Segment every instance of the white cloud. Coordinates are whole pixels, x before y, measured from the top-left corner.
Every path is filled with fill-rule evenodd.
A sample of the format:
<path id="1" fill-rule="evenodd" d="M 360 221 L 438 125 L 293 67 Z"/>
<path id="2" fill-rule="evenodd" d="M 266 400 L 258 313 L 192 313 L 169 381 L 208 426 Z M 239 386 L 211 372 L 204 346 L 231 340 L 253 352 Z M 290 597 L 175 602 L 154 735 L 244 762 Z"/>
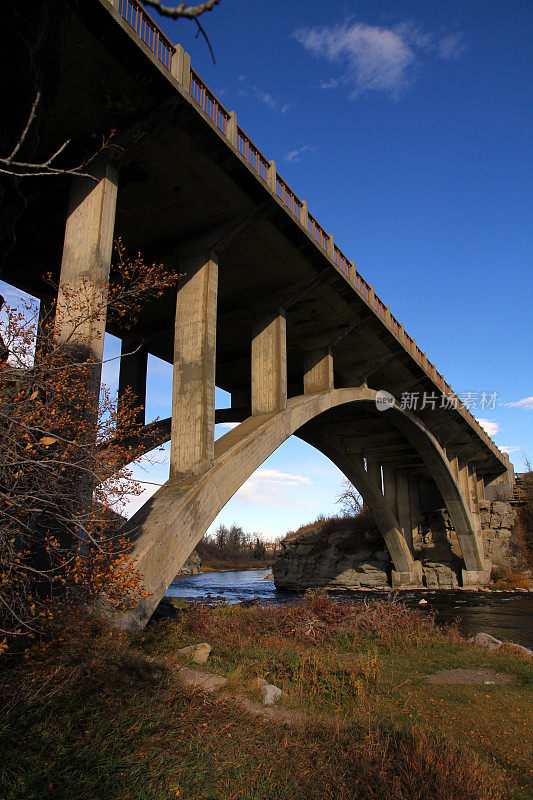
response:
<path id="1" fill-rule="evenodd" d="M 461 33 L 448 33 L 438 37 L 431 33 L 422 31 L 409 21 L 391 28 L 373 26 L 358 22 L 329 26 L 300 28 L 293 33 L 293 37 L 307 50 L 314 55 L 342 65 L 342 74 L 320 82 L 321 88 L 330 89 L 342 85 L 349 86 L 349 99 L 354 99 L 362 93 L 369 91 L 382 91 L 396 98 L 412 83 L 418 65 L 418 55 L 422 53 L 449 60 L 458 57 L 464 48 Z"/>
<path id="2" fill-rule="evenodd" d="M 307 477 L 264 468 L 260 468 L 247 480 L 239 490 L 235 497 L 253 503 L 291 505 L 290 497 L 296 489 L 311 485 L 312 481 Z"/>
<path id="3" fill-rule="evenodd" d="M 286 153 L 284 160 L 290 163 L 298 163 L 302 154 L 306 152 L 311 152 L 315 149 L 309 145 L 305 145 L 300 148 L 295 149 Z"/>
<path id="4" fill-rule="evenodd" d="M 515 402 L 506 403 L 505 405 L 508 407 L 513 407 L 525 409 L 529 410 L 533 410 L 533 396 L 530 396 Z"/>
<path id="5" fill-rule="evenodd" d="M 249 85 L 247 76 L 243 74 L 238 76 L 238 81 L 239 85 L 236 90 L 235 95 L 236 98 L 254 98 L 265 105 L 274 112 L 284 114 L 288 111 L 293 108 L 293 104 L 284 100 L 278 95 L 274 95 L 261 87 L 256 85 Z M 231 90 L 223 86 L 222 92 L 227 96 L 231 94 Z"/>
<path id="6" fill-rule="evenodd" d="M 231 429 L 237 428 L 240 423 L 238 422 L 225 422 L 223 423 L 219 423 L 222 428 Z"/>
<path id="7" fill-rule="evenodd" d="M 477 419 L 482 428 L 486 431 L 489 436 L 493 436 L 497 434 L 500 429 L 500 425 L 496 422 L 485 419 Z"/>
<path id="8" fill-rule="evenodd" d="M 499 446 L 499 449 L 503 452 L 507 454 L 508 454 L 519 451 L 521 447 L 515 446 Z"/>
<path id="9" fill-rule="evenodd" d="M 438 44 L 437 51 L 440 57 L 447 60 L 455 60 L 463 53 L 466 48 L 463 39 L 462 34 L 458 33 L 450 33 L 441 38 Z"/>

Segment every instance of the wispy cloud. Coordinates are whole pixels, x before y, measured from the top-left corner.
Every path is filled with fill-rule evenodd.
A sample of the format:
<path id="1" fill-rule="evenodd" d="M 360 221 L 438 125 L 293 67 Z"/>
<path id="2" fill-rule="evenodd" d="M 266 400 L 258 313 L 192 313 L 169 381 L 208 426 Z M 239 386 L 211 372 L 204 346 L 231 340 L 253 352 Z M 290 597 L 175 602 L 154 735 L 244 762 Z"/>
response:
<path id="1" fill-rule="evenodd" d="M 463 53 L 466 47 L 461 33 L 451 33 L 442 37 L 438 43 L 438 53 L 440 57 L 446 60 L 455 60 Z"/>
<path id="2" fill-rule="evenodd" d="M 505 405 L 508 407 L 514 407 L 529 410 L 533 410 L 533 396 L 530 396 L 515 402 L 506 403 Z"/>
<path id="3" fill-rule="evenodd" d="M 295 489 L 313 484 L 308 477 L 288 473 L 284 473 L 274 470 L 260 468 L 246 481 L 237 493 L 239 499 L 254 503 L 290 505 L 290 497 Z"/>
<path id="4" fill-rule="evenodd" d="M 499 446 L 499 449 L 503 452 L 507 454 L 512 454 L 510 453 L 516 452 L 520 450 L 520 447 L 516 446 Z"/>
<path id="5" fill-rule="evenodd" d="M 226 86 L 217 89 L 217 95 L 222 98 L 229 98 L 233 96 L 236 100 L 246 97 L 255 99 L 274 112 L 284 114 L 288 111 L 293 108 L 293 103 L 289 102 L 285 99 L 264 89 L 258 85 L 249 83 L 247 75 L 243 74 L 238 76 L 238 85 L 235 91 Z"/>
<path id="6" fill-rule="evenodd" d="M 379 91 L 397 99 L 414 80 L 422 55 L 448 60 L 456 59 L 465 48 L 461 33 L 447 33 L 439 35 L 422 30 L 409 21 L 393 27 L 372 26 L 359 22 L 348 22 L 332 26 L 298 28 L 292 35 L 308 52 L 317 57 L 325 57 L 329 62 L 340 64 L 341 70 L 339 75 L 320 81 L 320 88 L 332 89 L 342 86 L 348 87 L 350 99 L 354 99 L 364 92 Z"/>
<path id="7" fill-rule="evenodd" d="M 482 428 L 486 431 L 489 436 L 493 436 L 497 434 L 500 429 L 500 425 L 496 422 L 485 419 L 477 419 Z"/>
<path id="8" fill-rule="evenodd" d="M 223 423 L 219 423 L 221 428 L 229 429 L 233 429 L 237 427 L 241 423 L 235 422 L 225 422 Z"/>
<path id="9" fill-rule="evenodd" d="M 297 148 L 286 153 L 284 157 L 284 161 L 291 163 L 296 163 L 300 162 L 302 154 L 306 152 L 312 152 L 316 149 L 311 146 L 306 144 L 299 148 Z"/>

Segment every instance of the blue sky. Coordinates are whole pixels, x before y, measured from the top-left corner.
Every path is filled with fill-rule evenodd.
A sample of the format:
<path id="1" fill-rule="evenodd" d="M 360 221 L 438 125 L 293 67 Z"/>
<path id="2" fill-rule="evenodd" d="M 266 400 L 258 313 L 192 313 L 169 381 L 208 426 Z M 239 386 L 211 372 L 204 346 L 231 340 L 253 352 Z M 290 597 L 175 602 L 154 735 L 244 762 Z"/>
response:
<path id="1" fill-rule="evenodd" d="M 531 372 L 533 213 L 532 109 L 533 5 L 530 1 L 465 0 L 308 2 L 224 0 L 202 19 L 215 50 L 216 66 L 191 23 L 160 20 L 172 42 L 181 42 L 191 55 L 193 66 L 269 159 L 275 159 L 279 172 L 334 238 L 458 393 L 498 392 L 498 403 L 493 410 L 472 408 L 499 446 L 507 448 L 518 471 L 523 468 L 523 455 L 533 456 L 533 382 Z M 311 448 L 292 439 L 279 449 L 226 507 L 217 521 L 235 522 L 273 537 L 334 509 L 342 475 Z M 150 363 L 148 417 L 170 414 L 170 368 L 154 359 Z M 152 465 L 143 477 L 156 483 L 166 480 L 167 465 Z M 107 352 L 114 353 L 118 344 L 109 337 Z M 218 393 L 218 406 L 227 405 L 227 397 Z M 111 382 L 115 361 L 105 369 Z"/>

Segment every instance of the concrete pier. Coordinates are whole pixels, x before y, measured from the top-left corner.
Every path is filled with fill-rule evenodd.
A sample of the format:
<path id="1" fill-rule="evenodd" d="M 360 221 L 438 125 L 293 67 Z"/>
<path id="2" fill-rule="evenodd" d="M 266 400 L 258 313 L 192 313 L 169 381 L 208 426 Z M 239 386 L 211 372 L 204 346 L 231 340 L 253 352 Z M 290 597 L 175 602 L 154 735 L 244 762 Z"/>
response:
<path id="1" fill-rule="evenodd" d="M 187 474 L 197 475 L 203 473 L 213 464 L 214 452 L 215 370 L 218 274 L 218 255 L 212 251 L 198 254 L 181 263 L 180 268 L 184 275 L 179 284 L 176 303 L 172 407 L 170 473 L 172 480 Z"/>
<path id="2" fill-rule="evenodd" d="M 254 320 L 251 347 L 251 402 L 253 415 L 278 412 L 285 408 L 287 399 L 287 366 L 286 343 L 286 316 L 283 308 L 276 308 L 271 310 L 257 314 Z"/>

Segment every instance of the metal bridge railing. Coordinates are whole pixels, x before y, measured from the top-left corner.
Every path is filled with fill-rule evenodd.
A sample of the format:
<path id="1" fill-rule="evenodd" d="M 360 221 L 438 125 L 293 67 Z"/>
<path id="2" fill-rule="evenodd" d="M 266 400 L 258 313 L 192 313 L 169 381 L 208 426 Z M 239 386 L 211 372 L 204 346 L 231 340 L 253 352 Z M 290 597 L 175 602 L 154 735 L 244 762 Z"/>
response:
<path id="1" fill-rule="evenodd" d="M 274 163 L 269 161 L 240 127 L 231 123 L 232 113 L 228 112 L 191 66 L 189 58 L 180 45 L 173 45 L 138 0 L 109 0 L 162 65 L 172 74 L 189 94 L 201 110 L 232 143 L 243 159 L 272 190 L 286 209 L 300 222 L 320 248 L 328 255 L 339 270 L 346 275 L 356 291 L 368 304 L 448 398 L 457 398 L 452 389 L 396 319 L 355 267 L 333 241 L 333 239 L 307 210 L 307 204 L 301 200 L 276 172 Z M 502 453 L 464 404 L 457 402 L 456 407 L 459 412 L 470 424 L 495 455 L 509 462 L 507 454 Z"/>

